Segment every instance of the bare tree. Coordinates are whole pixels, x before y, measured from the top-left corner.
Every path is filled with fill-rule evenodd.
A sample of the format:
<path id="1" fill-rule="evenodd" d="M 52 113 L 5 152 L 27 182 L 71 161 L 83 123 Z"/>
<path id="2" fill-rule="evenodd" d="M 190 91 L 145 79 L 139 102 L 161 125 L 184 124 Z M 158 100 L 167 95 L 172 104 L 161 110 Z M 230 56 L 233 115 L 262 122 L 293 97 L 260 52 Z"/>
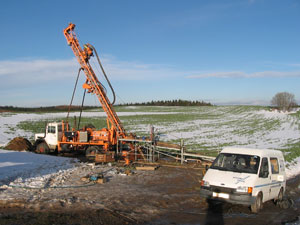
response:
<path id="1" fill-rule="evenodd" d="M 271 104 L 277 106 L 280 110 L 287 111 L 291 110 L 292 108 L 297 106 L 297 105 L 294 94 L 286 92 L 279 92 L 281 93 L 277 93 L 273 98 L 272 97 Z"/>

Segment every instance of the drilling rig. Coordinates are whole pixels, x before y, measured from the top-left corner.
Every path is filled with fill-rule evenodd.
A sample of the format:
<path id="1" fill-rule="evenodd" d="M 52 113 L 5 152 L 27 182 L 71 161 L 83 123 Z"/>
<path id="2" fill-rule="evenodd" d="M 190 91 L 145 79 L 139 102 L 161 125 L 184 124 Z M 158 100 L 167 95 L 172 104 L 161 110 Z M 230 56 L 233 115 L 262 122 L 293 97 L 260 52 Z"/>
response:
<path id="1" fill-rule="evenodd" d="M 96 49 L 90 44 L 86 44 L 81 47 L 74 30 L 76 25 L 70 23 L 68 27 L 63 30 L 63 32 L 68 44 L 71 48 L 80 66 L 78 77 L 81 70 L 83 71 L 86 77 L 86 81 L 83 85 L 84 90 L 96 96 L 107 116 L 107 128 L 102 128 L 101 130 L 97 130 L 93 127 L 73 128 L 70 127 L 68 121 L 47 123 L 45 133 L 35 135 L 35 142 L 36 152 L 41 153 L 47 153 L 55 151 L 60 152 L 67 152 L 80 150 L 85 152 L 87 157 L 94 157 L 94 158 L 104 162 L 113 161 L 117 158 L 124 158 L 127 164 L 133 159 L 133 152 L 135 152 L 135 158 L 137 158 L 136 152 L 140 151 L 139 156 L 145 157 L 144 156 L 141 150 L 134 147 L 132 143 L 132 139 L 138 141 L 135 136 L 127 134 L 108 97 L 104 87 L 97 77 L 90 63 L 90 60 L 92 56 L 96 55 L 100 67 L 114 94 L 114 92 L 101 64 Z M 115 101 L 115 96 L 113 101 Z"/>

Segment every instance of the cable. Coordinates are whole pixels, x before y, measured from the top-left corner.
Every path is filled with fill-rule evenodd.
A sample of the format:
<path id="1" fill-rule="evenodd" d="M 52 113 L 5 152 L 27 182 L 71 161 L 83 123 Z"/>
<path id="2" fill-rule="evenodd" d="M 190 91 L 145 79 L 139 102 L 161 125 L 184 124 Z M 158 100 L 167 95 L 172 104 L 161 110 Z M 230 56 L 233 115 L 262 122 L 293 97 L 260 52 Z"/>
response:
<path id="1" fill-rule="evenodd" d="M 68 110 L 67 117 L 66 121 L 68 122 L 70 110 L 71 110 L 71 105 L 72 105 L 75 93 L 78 81 L 81 70 L 83 70 L 82 66 L 78 71 L 78 73 L 77 77 L 73 91 L 73 92 L 70 104 Z"/>
<path id="2" fill-rule="evenodd" d="M 95 68 L 99 74 L 100 73 L 101 73 L 97 66 L 96 65 L 94 61 L 90 60 L 89 62 L 91 62 L 89 63 L 93 65 L 93 68 Z M 105 94 L 107 94 L 107 90 L 105 86 L 101 83 L 101 82 L 100 80 L 98 84 L 100 84 L 104 90 L 105 92 Z"/>
<path id="3" fill-rule="evenodd" d="M 99 57 L 97 52 L 93 45 L 89 44 L 86 45 L 91 48 L 95 53 L 97 59 L 100 67 L 105 78 L 108 84 L 109 85 L 113 95 L 113 99 L 112 106 L 115 103 L 116 97 L 114 90 L 105 72 Z"/>

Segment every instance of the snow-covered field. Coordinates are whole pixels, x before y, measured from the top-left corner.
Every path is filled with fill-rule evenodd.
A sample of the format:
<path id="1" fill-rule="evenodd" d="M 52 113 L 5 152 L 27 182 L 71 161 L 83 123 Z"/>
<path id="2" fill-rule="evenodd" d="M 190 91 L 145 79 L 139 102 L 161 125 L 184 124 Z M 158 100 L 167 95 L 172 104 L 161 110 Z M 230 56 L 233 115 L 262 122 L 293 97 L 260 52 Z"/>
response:
<path id="1" fill-rule="evenodd" d="M 33 121 L 46 120 L 52 121 L 58 118 L 65 118 L 67 113 L 47 113 L 43 114 L 31 113 L 0 113 L 0 147 L 7 145 L 7 143 L 15 137 L 21 136 L 27 138 L 33 137 L 33 133 L 19 129 L 16 129 L 17 124 L 23 121 Z M 121 112 L 117 114 L 120 116 L 150 115 L 172 114 L 172 112 L 167 113 L 165 112 Z M 106 117 L 106 114 L 103 112 L 85 112 L 83 117 Z M 79 113 L 70 113 L 70 117 L 78 116 Z"/>
<path id="2" fill-rule="evenodd" d="M 299 129 L 300 125 L 298 117 L 292 114 L 268 111 L 264 108 L 258 107 L 224 106 L 217 106 L 215 107 L 171 107 L 165 108 L 159 107 L 146 109 L 141 107 L 133 108 L 128 108 L 129 112 L 119 112 L 118 114 L 128 130 L 136 132 L 147 133 L 150 125 L 154 125 L 157 131 L 161 133 L 161 140 L 176 141 L 182 137 L 188 147 L 193 150 L 200 150 L 203 148 L 207 150 L 219 150 L 225 146 L 239 146 L 257 148 L 273 148 L 287 151 L 293 151 L 287 147 L 299 142 L 300 134 Z M 56 157 L 25 152 L 15 152 L 0 150 L 0 185 L 3 188 L 10 184 L 21 184 L 29 186 L 44 187 L 54 175 L 58 177 L 71 172 L 82 165 L 75 160 L 70 158 Z M 48 119 L 50 122 L 52 119 L 64 117 L 66 113 L 30 114 L 21 113 L 17 114 L 2 113 L 0 116 L 0 145 L 5 146 L 9 140 L 17 136 L 32 137 L 33 133 L 15 128 L 22 121 L 35 121 Z M 295 158 L 293 163 L 291 163 L 287 169 L 287 176 L 291 177 L 300 173 L 300 158 Z M 85 117 L 105 117 L 105 113 L 95 112 L 89 112 L 84 114 Z M 129 110 L 140 110 L 140 112 L 134 112 Z"/>
<path id="3" fill-rule="evenodd" d="M 160 132 L 164 134 L 163 139 L 168 140 L 176 140 L 183 138 L 185 142 L 191 149 L 196 150 L 206 149 L 209 150 L 220 150 L 225 146 L 242 146 L 251 148 L 274 149 L 282 150 L 287 148 L 287 145 L 294 144 L 298 142 L 300 138 L 300 122 L 299 118 L 288 113 L 283 113 L 276 111 L 271 112 L 264 109 L 259 109 L 252 107 L 225 106 L 221 107 L 211 107 L 204 111 L 197 110 L 189 112 L 195 116 L 192 120 L 176 122 L 177 121 L 157 124 L 154 125 Z M 145 125 L 139 128 L 146 129 Z"/>
<path id="4" fill-rule="evenodd" d="M 188 148 L 192 150 L 219 150 L 226 146 L 241 146 L 253 148 L 269 148 L 283 150 L 288 149 L 289 146 L 299 142 L 300 136 L 300 121 L 299 117 L 289 113 L 284 113 L 276 111 L 269 111 L 262 107 L 240 106 L 217 106 L 213 107 L 152 107 L 147 110 L 147 107 L 127 107 L 128 112 L 117 112 L 127 131 L 142 134 L 148 134 L 150 125 L 154 126 L 157 132 L 161 134 L 161 140 L 168 141 L 177 141 L 183 138 Z M 0 146 L 6 145 L 8 141 L 17 136 L 21 136 L 32 139 L 33 132 L 21 130 L 16 127 L 20 122 L 25 121 L 32 124 L 36 121 L 44 120 L 53 121 L 58 118 L 63 118 L 67 115 L 64 113 L 50 113 L 42 114 L 26 113 L 12 114 L 2 113 L 0 116 Z M 104 120 L 106 114 L 102 112 L 85 112 L 83 117 Z M 70 117 L 78 116 L 78 113 L 71 113 Z"/>

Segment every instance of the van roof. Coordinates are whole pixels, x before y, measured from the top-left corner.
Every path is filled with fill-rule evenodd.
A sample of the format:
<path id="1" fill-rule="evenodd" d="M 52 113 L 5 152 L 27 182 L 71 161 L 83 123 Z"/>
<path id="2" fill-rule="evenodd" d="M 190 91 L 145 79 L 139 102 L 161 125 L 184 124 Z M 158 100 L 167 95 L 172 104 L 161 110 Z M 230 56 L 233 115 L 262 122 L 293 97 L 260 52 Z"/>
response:
<path id="1" fill-rule="evenodd" d="M 220 152 L 223 153 L 232 153 L 239 154 L 256 155 L 261 157 L 268 156 L 272 156 L 283 157 L 283 155 L 281 151 L 269 149 L 255 149 L 251 148 L 237 147 L 226 147 Z"/>

